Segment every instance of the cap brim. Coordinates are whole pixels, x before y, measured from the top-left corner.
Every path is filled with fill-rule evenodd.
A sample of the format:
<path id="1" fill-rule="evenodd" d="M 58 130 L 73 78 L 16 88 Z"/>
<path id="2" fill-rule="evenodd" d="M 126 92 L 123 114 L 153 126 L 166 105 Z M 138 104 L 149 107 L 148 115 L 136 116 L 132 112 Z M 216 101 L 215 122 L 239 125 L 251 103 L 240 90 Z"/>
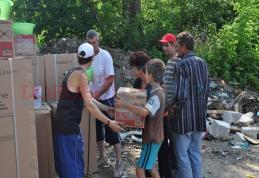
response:
<path id="1" fill-rule="evenodd" d="M 159 40 L 160 43 L 168 43 L 168 41 L 166 40 Z"/>

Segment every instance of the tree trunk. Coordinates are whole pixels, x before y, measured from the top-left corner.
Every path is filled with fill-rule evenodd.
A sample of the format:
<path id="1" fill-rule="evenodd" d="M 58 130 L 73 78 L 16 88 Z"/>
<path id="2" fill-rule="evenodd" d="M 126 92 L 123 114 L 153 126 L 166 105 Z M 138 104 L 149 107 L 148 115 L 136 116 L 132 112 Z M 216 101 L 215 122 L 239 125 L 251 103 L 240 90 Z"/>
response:
<path id="1" fill-rule="evenodd" d="M 135 18 L 137 14 L 141 12 L 141 0 L 123 0 L 123 9 L 125 17 L 129 19 L 129 20 L 134 18 L 134 16 Z"/>

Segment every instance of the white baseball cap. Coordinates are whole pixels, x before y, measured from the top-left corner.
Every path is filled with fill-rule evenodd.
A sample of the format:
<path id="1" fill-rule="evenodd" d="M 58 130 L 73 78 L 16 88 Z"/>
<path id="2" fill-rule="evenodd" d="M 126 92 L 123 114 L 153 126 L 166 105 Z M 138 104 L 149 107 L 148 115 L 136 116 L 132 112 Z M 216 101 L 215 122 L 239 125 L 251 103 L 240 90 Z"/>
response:
<path id="1" fill-rule="evenodd" d="M 88 58 L 94 55 L 94 49 L 92 45 L 88 43 L 84 43 L 80 45 L 78 49 L 78 56 L 82 58 Z"/>

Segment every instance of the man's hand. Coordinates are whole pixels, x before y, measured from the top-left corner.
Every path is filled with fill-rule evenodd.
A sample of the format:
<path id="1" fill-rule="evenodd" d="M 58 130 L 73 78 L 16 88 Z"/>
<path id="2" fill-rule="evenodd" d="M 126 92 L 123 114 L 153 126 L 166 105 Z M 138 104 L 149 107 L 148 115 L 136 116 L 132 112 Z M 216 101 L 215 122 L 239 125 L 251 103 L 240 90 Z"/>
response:
<path id="1" fill-rule="evenodd" d="M 164 111 L 163 117 L 167 117 L 168 115 L 168 111 L 166 111 L 165 113 Z"/>
<path id="2" fill-rule="evenodd" d="M 96 99 L 97 100 L 98 100 L 100 96 L 100 92 L 98 91 L 97 91 L 93 93 L 92 97 Z"/>
<path id="3" fill-rule="evenodd" d="M 120 127 L 119 122 L 110 120 L 109 123 L 109 127 L 115 132 L 119 132 L 124 130 L 124 129 Z"/>
<path id="4" fill-rule="evenodd" d="M 115 116 L 115 109 L 114 108 L 110 108 L 104 111 L 107 112 L 110 116 L 114 118 Z"/>

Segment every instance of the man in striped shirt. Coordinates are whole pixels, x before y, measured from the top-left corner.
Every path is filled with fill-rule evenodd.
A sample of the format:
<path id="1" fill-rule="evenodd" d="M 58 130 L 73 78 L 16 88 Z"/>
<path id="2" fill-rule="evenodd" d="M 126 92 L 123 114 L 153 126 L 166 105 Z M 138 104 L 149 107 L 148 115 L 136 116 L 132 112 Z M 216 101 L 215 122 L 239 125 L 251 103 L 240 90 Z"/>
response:
<path id="1" fill-rule="evenodd" d="M 161 146 L 158 154 L 158 158 L 159 172 L 161 177 L 166 178 L 171 178 L 173 177 L 173 173 L 176 169 L 176 161 L 174 147 L 174 142 L 172 136 L 172 130 L 170 129 L 169 118 L 171 117 L 165 117 L 164 122 L 164 140 Z M 166 101 L 167 103 L 172 99 L 175 85 L 174 74 L 173 76 L 175 66 L 177 61 L 179 60 L 176 55 L 175 42 L 176 44 L 176 37 L 173 33 L 169 33 L 164 35 L 160 42 L 162 46 L 164 53 L 169 59 L 166 66 L 164 77 L 164 85 L 166 97 Z M 170 112 L 170 115 L 173 114 L 170 110 L 166 112 Z"/>
<path id="2" fill-rule="evenodd" d="M 178 57 L 182 59 L 177 62 L 174 71 L 175 80 L 176 84 L 172 92 L 172 97 L 170 104 L 174 109 L 174 113 L 170 119 L 171 125 L 174 133 L 176 149 L 177 165 L 177 177 L 182 178 L 202 178 L 202 161 L 201 154 L 202 132 L 206 132 L 206 123 L 207 103 L 209 91 L 209 77 L 207 65 L 205 61 L 197 56 L 193 53 L 194 39 L 192 35 L 188 32 L 183 32 L 177 35 L 176 50 Z"/>

